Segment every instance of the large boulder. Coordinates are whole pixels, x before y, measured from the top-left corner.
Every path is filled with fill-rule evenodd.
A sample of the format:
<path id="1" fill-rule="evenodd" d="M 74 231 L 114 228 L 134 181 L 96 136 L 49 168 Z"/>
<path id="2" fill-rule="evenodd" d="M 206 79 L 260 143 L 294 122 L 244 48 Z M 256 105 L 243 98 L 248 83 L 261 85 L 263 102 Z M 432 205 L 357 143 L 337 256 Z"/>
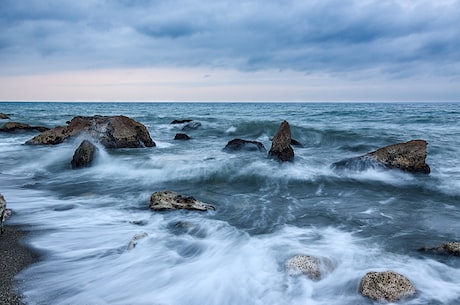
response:
<path id="1" fill-rule="evenodd" d="M 224 151 L 231 152 L 244 150 L 242 151 L 255 151 L 266 152 L 266 150 L 264 146 L 261 142 L 244 140 L 242 139 L 234 139 L 230 141 L 229 141 L 226 146 L 225 145 Z"/>
<path id="2" fill-rule="evenodd" d="M 154 142 L 151 138 L 146 127 L 142 124 L 132 119 L 125 116 L 101 116 L 97 115 L 92 117 L 85 117 L 79 116 L 75 117 L 64 127 L 59 127 L 46 131 L 26 142 L 26 144 L 39 144 L 52 145 L 59 144 L 71 137 L 76 137 L 86 133 L 107 148 L 128 148 L 151 147 L 155 146 Z"/>
<path id="3" fill-rule="evenodd" d="M 7 114 L 1 113 L 0 114 L 0 119 L 9 119 L 10 118 Z"/>
<path id="4" fill-rule="evenodd" d="M 427 150 L 426 152 L 427 142 L 423 140 L 412 140 L 407 142 L 390 145 L 379 149 L 362 156 L 347 159 L 334 163 L 333 168 L 340 169 L 364 170 L 368 168 L 374 168 L 379 167 L 393 169 L 399 169 L 407 172 L 429 174 L 430 172 L 430 167 L 426 162 Z"/>
<path id="5" fill-rule="evenodd" d="M 447 242 L 442 244 L 435 247 L 425 247 L 419 250 L 438 254 L 444 254 L 449 255 L 460 256 L 460 242 Z"/>
<path id="6" fill-rule="evenodd" d="M 176 210 L 181 209 L 202 211 L 211 210 L 215 210 L 215 206 L 201 202 L 190 196 L 183 196 L 175 192 L 169 191 L 160 191 L 152 194 L 150 199 L 150 203 L 149 207 L 153 210 L 157 211 L 170 210 Z"/>
<path id="7" fill-rule="evenodd" d="M 405 297 L 411 296 L 415 294 L 416 290 L 412 283 L 404 276 L 392 271 L 386 271 L 384 272 L 369 272 L 362 278 L 359 290 L 362 295 L 377 301 L 382 301 L 395 302 Z"/>
<path id="8" fill-rule="evenodd" d="M 90 166 L 94 159 L 95 155 L 97 149 L 96 146 L 89 141 L 84 139 L 74 153 L 71 163 L 73 169 L 76 169 Z"/>
<path id="9" fill-rule="evenodd" d="M 268 155 L 272 158 L 276 159 L 280 161 L 293 161 L 294 157 L 294 151 L 291 146 L 291 133 L 289 124 L 287 121 L 283 121 L 280 126 L 277 132 L 272 141 L 272 145 Z"/>
<path id="10" fill-rule="evenodd" d="M 289 259 L 285 263 L 285 268 L 288 274 L 293 276 L 300 275 L 305 275 L 311 279 L 316 280 L 320 279 L 321 275 L 320 262 L 317 258 L 307 255 L 296 255 Z"/>
<path id="11" fill-rule="evenodd" d="M 6 219 L 10 214 L 11 211 L 7 209 L 6 205 L 7 205 L 6 201 L 3 196 L 3 195 L 0 194 L 0 234 L 2 234 L 4 233 L 4 229 L 3 224 Z"/>
<path id="12" fill-rule="evenodd" d="M 28 124 L 15 122 L 9 122 L 5 124 L 0 128 L 0 132 L 13 132 L 30 131 L 32 130 L 42 132 L 49 130 L 49 128 L 41 126 L 32 126 Z"/>

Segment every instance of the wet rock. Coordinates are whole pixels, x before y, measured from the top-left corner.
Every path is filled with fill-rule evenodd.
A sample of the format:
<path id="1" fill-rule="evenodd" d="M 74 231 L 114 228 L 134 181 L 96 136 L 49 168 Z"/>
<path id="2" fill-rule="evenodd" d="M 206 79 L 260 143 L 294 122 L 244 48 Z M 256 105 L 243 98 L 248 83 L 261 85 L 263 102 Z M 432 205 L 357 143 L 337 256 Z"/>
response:
<path id="1" fill-rule="evenodd" d="M 4 233 L 4 229 L 3 225 L 6 218 L 10 216 L 11 211 L 6 207 L 7 203 L 2 194 L 0 194 L 0 234 L 2 234 Z"/>
<path id="2" fill-rule="evenodd" d="M 426 153 L 427 142 L 423 140 L 412 140 L 407 142 L 390 145 L 369 153 L 365 155 L 340 161 L 333 164 L 333 168 L 338 169 L 364 170 L 370 168 L 377 168 L 377 167 L 393 169 L 399 169 L 407 172 L 429 174 L 430 172 L 430 168 L 426 161 L 427 151 Z"/>
<path id="3" fill-rule="evenodd" d="M 244 150 L 242 151 L 255 151 L 266 152 L 266 150 L 264 146 L 261 142 L 244 140 L 240 139 L 234 139 L 230 141 L 229 141 L 226 146 L 225 145 L 224 151 L 231 152 Z"/>
<path id="4" fill-rule="evenodd" d="M 181 133 L 177 133 L 175 136 L 174 140 L 189 140 L 191 139 L 187 134 Z"/>
<path id="5" fill-rule="evenodd" d="M 190 119 L 183 119 L 181 120 L 174 120 L 169 124 L 182 124 L 192 122 L 192 120 Z"/>
<path id="6" fill-rule="evenodd" d="M 145 232 L 144 232 L 137 234 L 133 236 L 133 237 L 130 241 L 128 245 L 128 250 L 130 250 L 134 249 L 138 242 L 140 240 L 148 236 L 149 235 Z"/>
<path id="7" fill-rule="evenodd" d="M 101 116 L 97 115 L 92 117 L 83 117 L 81 116 L 75 117 L 64 127 L 59 127 L 46 131 L 26 142 L 26 144 L 35 145 L 40 144 L 49 145 L 53 145 L 61 143 L 69 138 L 79 136 L 83 134 L 87 134 L 107 148 L 129 148 L 152 147 L 156 145 L 151 138 L 146 127 L 142 124 L 132 119 L 125 116 Z"/>
<path id="8" fill-rule="evenodd" d="M 84 139 L 74 153 L 71 163 L 73 169 L 76 169 L 90 166 L 94 159 L 95 155 L 97 149 L 96 146 L 89 141 Z"/>
<path id="9" fill-rule="evenodd" d="M 2 113 L 0 113 L 0 119 L 9 119 L 10 118 L 9 115 Z"/>
<path id="10" fill-rule="evenodd" d="M 291 133 L 289 124 L 287 121 L 283 121 L 280 126 L 277 132 L 272 141 L 272 145 L 268 155 L 272 158 L 276 159 L 280 161 L 293 161 L 294 157 L 294 151 L 290 145 L 291 141 Z"/>
<path id="11" fill-rule="evenodd" d="M 425 247 L 418 250 L 422 251 L 429 252 L 431 253 L 449 255 L 460 256 L 460 242 L 447 242 L 435 247 Z"/>
<path id="12" fill-rule="evenodd" d="M 8 132 L 12 133 L 15 132 L 32 131 L 36 131 L 43 132 L 49 130 L 49 128 L 41 126 L 32 126 L 28 124 L 15 122 L 9 122 L 5 124 L 0 128 L 0 132 Z"/>
<path id="13" fill-rule="evenodd" d="M 321 278 L 320 260 L 314 257 L 306 255 L 297 255 L 285 261 L 285 268 L 288 274 L 293 276 L 300 275 L 307 275 L 310 279 L 317 280 Z"/>
<path id="14" fill-rule="evenodd" d="M 211 210 L 215 210 L 215 206 L 201 202 L 190 196 L 184 196 L 172 191 L 160 191 L 152 194 L 150 200 L 150 208 L 155 211 L 170 210 L 176 210 L 181 209 L 202 211 Z"/>
<path id="15" fill-rule="evenodd" d="M 202 126 L 203 125 L 199 122 L 195 121 L 191 121 L 185 125 L 182 129 L 183 131 L 192 130 L 198 129 L 198 128 Z"/>
<path id="16" fill-rule="evenodd" d="M 387 271 L 383 272 L 369 272 L 362 278 L 359 289 L 361 294 L 364 296 L 377 301 L 384 301 L 395 302 L 405 297 L 412 296 L 416 291 L 415 287 L 412 284 L 405 276 L 392 271 Z"/>

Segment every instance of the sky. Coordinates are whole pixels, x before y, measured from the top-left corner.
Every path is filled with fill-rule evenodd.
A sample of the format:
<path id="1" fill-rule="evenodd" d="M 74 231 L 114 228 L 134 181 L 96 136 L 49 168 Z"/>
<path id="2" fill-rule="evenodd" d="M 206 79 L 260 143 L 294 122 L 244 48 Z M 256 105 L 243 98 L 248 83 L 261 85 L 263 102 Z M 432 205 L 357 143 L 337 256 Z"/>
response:
<path id="1" fill-rule="evenodd" d="M 305 101 L 460 101 L 460 0 L 218 0 L 0 0 L 0 101 Z"/>

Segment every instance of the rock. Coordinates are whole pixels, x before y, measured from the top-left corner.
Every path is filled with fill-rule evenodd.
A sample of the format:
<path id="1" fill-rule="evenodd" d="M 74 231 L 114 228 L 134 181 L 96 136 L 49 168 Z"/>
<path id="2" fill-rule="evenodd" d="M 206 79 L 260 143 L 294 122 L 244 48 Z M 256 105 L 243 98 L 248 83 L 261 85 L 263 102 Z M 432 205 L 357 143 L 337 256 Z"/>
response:
<path id="1" fill-rule="evenodd" d="M 197 129 L 203 125 L 199 122 L 193 121 L 191 121 L 185 125 L 182 129 L 184 131 L 189 130 L 193 130 Z"/>
<path id="2" fill-rule="evenodd" d="M 285 261 L 285 268 L 289 275 L 307 275 L 310 279 L 317 280 L 321 278 L 320 261 L 316 258 L 311 256 L 305 255 L 297 255 Z"/>
<path id="3" fill-rule="evenodd" d="M 0 128 L 1 133 L 2 132 L 17 132 L 35 130 L 41 132 L 43 132 L 49 130 L 49 128 L 40 126 L 31 126 L 28 124 L 21 123 L 15 122 L 9 122 L 5 124 Z"/>
<path id="4" fill-rule="evenodd" d="M 145 232 L 134 235 L 133 237 L 130 241 L 128 245 L 128 250 L 130 250 L 134 249 L 138 242 L 140 240 L 148 236 L 149 235 Z"/>
<path id="5" fill-rule="evenodd" d="M 192 122 L 192 120 L 190 119 L 184 119 L 182 120 L 174 120 L 169 124 L 180 124 Z"/>
<path id="6" fill-rule="evenodd" d="M 191 139 L 187 134 L 181 133 L 177 133 L 175 136 L 174 140 L 189 140 Z"/>
<path id="7" fill-rule="evenodd" d="M 146 127 L 142 124 L 132 119 L 125 116 L 101 116 L 97 115 L 92 117 L 85 117 L 79 116 L 75 117 L 64 127 L 59 127 L 46 131 L 26 142 L 26 144 L 36 145 L 39 144 L 52 145 L 59 144 L 69 138 L 79 136 L 85 132 L 87 134 L 107 148 L 129 148 L 152 147 L 156 146 L 151 138 Z"/>
<path id="8" fill-rule="evenodd" d="M 416 291 L 415 287 L 412 284 L 405 276 L 392 271 L 386 271 L 384 272 L 369 272 L 362 278 L 359 290 L 362 295 L 377 301 L 383 301 L 396 302 L 402 298 L 412 296 Z"/>
<path id="9" fill-rule="evenodd" d="M 7 217 L 9 217 L 11 212 L 10 210 L 6 208 L 7 203 L 3 196 L 3 195 L 0 194 L 0 234 L 2 234 L 4 233 L 4 229 L 3 224 Z"/>
<path id="10" fill-rule="evenodd" d="M 369 153 L 365 155 L 340 161 L 333 164 L 332 166 L 337 169 L 343 169 L 362 170 L 379 167 L 393 169 L 399 169 L 408 172 L 430 174 L 430 168 L 426 161 L 427 151 L 426 153 L 427 142 L 423 140 L 412 140 L 407 142 L 390 145 Z"/>
<path id="11" fill-rule="evenodd" d="M 72 168 L 75 169 L 86 167 L 89 167 L 93 161 L 97 149 L 96 146 L 89 141 L 84 139 L 74 153 L 73 158 L 71 162 Z"/>
<path id="12" fill-rule="evenodd" d="M 9 119 L 10 118 L 9 115 L 2 113 L 0 113 L 0 119 Z"/>
<path id="13" fill-rule="evenodd" d="M 449 255 L 460 256 L 460 242 L 447 242 L 435 247 L 426 247 L 419 249 L 422 251 L 430 252 L 438 254 L 444 254 Z"/>
<path id="14" fill-rule="evenodd" d="M 150 200 L 150 208 L 157 211 L 166 210 L 176 210 L 181 209 L 202 211 L 211 210 L 215 210 L 215 206 L 201 202 L 192 197 L 188 196 L 183 196 L 175 192 L 169 191 L 160 191 L 152 194 Z"/>
<path id="15" fill-rule="evenodd" d="M 234 139 L 230 141 L 229 141 L 226 146 L 225 145 L 224 151 L 231 152 L 244 150 L 245 151 L 255 151 L 266 152 L 266 150 L 264 146 L 261 142 L 254 141 L 250 141 L 239 139 Z"/>
<path id="16" fill-rule="evenodd" d="M 290 144 L 291 142 L 291 133 L 289 124 L 287 121 L 283 121 L 280 126 L 277 132 L 272 141 L 272 145 L 269 153 L 269 157 L 276 159 L 280 161 L 293 161 L 294 157 L 294 152 Z"/>

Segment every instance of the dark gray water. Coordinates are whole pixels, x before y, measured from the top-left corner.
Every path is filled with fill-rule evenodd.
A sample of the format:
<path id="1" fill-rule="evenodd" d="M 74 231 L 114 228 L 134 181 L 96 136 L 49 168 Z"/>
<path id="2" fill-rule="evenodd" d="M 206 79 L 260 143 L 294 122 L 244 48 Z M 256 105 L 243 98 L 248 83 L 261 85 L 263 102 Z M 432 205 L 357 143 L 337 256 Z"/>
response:
<path id="1" fill-rule="evenodd" d="M 357 293 L 360 279 L 368 271 L 394 270 L 408 277 L 417 289 L 416 296 L 400 304 L 460 304 L 460 259 L 421 253 L 418 248 L 460 239 L 459 227 L 460 211 L 460 104 L 205 104 L 167 103 L 163 104 L 115 103 L 0 103 L 0 112 L 12 114 L 10 120 L 51 127 L 62 124 L 78 115 L 127 115 L 146 125 L 157 146 L 153 148 L 109 150 L 100 147 L 95 167 L 76 171 L 71 169 L 70 160 L 80 140 L 69 141 L 58 146 L 32 146 L 22 145 L 36 133 L 0 134 L 0 190 L 16 214 L 11 222 L 30 225 L 34 233 L 27 242 L 43 252 L 44 260 L 21 273 L 18 278 L 24 281 L 19 288 L 30 304 L 307 304 L 341 305 L 374 304 Z M 429 176 L 374 169 L 359 172 L 331 170 L 331 164 L 345 158 L 361 155 L 383 146 L 413 139 L 423 139 L 429 142 L 427 162 L 433 170 Z M 279 164 L 260 152 L 231 154 L 221 151 L 228 141 L 235 138 L 261 141 L 269 150 L 272 137 L 283 120 L 289 121 L 293 137 L 303 144 L 304 148 L 294 147 L 296 157 L 293 163 Z M 166 188 L 217 206 L 216 212 L 180 212 L 158 213 L 148 210 L 150 194 Z M 308 254 L 327 259 L 333 267 L 320 281 L 288 276 L 283 267 L 285 260 L 296 254 Z M 182 126 L 169 124 L 175 119 L 193 119 L 202 123 L 198 129 L 187 131 L 191 141 L 173 141 L 174 136 Z M 144 232 L 148 234 L 131 252 L 126 250 L 131 237 Z M 175 226 L 179 222 L 187 222 L 186 226 Z"/>

